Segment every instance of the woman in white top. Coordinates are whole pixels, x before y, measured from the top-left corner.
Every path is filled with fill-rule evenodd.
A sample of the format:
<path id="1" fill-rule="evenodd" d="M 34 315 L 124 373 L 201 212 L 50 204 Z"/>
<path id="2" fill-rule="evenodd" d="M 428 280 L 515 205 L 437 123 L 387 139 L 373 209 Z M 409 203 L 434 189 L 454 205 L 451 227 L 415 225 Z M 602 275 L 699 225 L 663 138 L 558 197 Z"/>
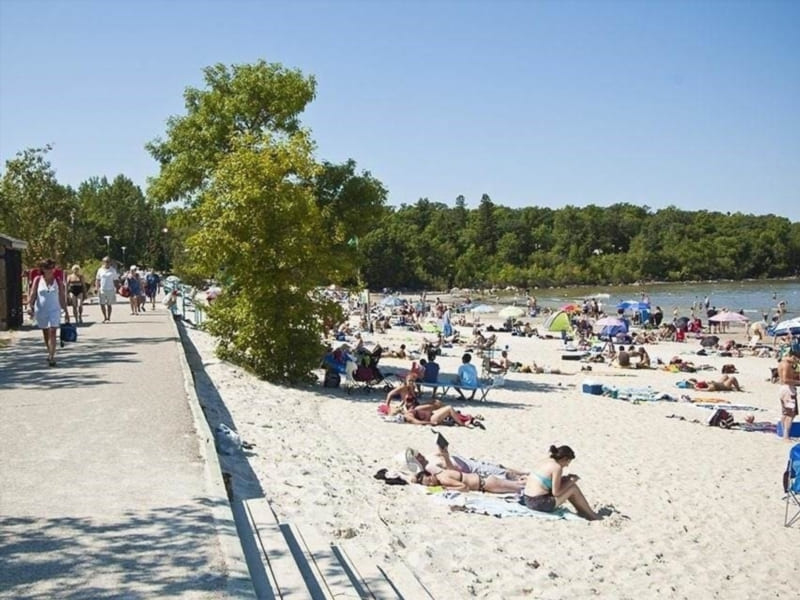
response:
<path id="1" fill-rule="evenodd" d="M 69 324 L 69 314 L 64 286 L 62 282 L 55 277 L 55 263 L 51 258 L 40 264 L 41 273 L 32 283 L 28 300 L 29 314 L 35 317 L 37 325 L 42 331 L 48 354 L 48 363 L 51 367 L 56 365 L 55 359 L 56 345 L 56 332 L 60 325 L 60 312 L 64 310 L 65 322 Z"/>

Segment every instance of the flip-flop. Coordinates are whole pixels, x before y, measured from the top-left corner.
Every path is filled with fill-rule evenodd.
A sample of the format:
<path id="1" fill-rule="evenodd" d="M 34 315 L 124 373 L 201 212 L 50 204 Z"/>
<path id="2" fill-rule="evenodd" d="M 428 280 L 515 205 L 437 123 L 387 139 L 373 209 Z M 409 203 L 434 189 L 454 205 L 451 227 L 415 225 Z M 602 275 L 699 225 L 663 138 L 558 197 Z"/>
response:
<path id="1" fill-rule="evenodd" d="M 405 461 L 409 471 L 415 475 L 423 471 L 423 467 L 417 459 L 416 457 L 417 453 L 414 449 L 409 447 L 405 452 Z"/>

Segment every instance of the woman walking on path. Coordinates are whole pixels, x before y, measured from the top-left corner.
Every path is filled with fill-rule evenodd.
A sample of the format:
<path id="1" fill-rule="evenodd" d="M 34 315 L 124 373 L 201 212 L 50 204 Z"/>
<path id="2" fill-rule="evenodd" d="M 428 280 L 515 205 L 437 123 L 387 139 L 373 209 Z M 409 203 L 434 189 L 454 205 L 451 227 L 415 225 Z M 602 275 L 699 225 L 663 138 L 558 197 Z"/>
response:
<path id="1" fill-rule="evenodd" d="M 87 286 L 79 265 L 73 265 L 70 274 L 68 275 L 66 284 L 69 297 L 69 303 L 73 309 L 73 313 L 76 323 L 82 323 L 83 304 L 85 299 Z"/>
<path id="2" fill-rule="evenodd" d="M 60 325 L 60 312 L 64 310 L 65 322 L 69 324 L 69 313 L 64 285 L 54 274 L 55 263 L 51 258 L 40 264 L 41 273 L 32 283 L 28 300 L 29 312 L 30 316 L 35 318 L 37 325 L 42 331 L 48 354 L 48 363 L 51 367 L 56 366 L 55 356 L 56 350 L 56 332 Z"/>
<path id="3" fill-rule="evenodd" d="M 129 291 L 129 299 L 131 311 L 131 315 L 139 315 L 141 305 L 139 296 L 142 295 L 141 279 L 136 265 L 132 265 L 125 278 L 125 284 Z"/>

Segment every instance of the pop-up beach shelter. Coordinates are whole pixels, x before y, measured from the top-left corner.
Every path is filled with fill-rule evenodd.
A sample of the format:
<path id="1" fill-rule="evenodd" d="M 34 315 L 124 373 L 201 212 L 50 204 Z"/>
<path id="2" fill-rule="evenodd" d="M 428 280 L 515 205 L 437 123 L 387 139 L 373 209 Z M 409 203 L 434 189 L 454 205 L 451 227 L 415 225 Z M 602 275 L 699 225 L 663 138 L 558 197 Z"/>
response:
<path id="1" fill-rule="evenodd" d="M 572 326 L 569 315 L 565 312 L 560 310 L 551 314 L 545 321 L 543 327 L 546 332 L 572 332 Z"/>

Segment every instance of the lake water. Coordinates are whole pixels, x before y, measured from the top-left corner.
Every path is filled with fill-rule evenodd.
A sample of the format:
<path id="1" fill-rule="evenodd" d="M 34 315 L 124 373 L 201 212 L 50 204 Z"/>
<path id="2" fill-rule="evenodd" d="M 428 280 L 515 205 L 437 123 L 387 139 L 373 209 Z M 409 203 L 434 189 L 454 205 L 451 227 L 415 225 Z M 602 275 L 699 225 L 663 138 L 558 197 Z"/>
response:
<path id="1" fill-rule="evenodd" d="M 741 310 L 752 319 L 760 317 L 764 313 L 773 314 L 779 302 L 786 302 L 786 312 L 791 316 L 800 315 L 800 279 L 729 282 L 663 283 L 623 286 L 588 286 L 564 288 L 531 289 L 540 306 L 557 307 L 570 302 L 580 302 L 586 298 L 601 295 L 598 299 L 607 308 L 614 307 L 623 300 L 641 300 L 643 293 L 648 295 L 652 306 L 660 305 L 665 314 L 671 314 L 676 307 L 681 315 L 688 315 L 694 302 L 698 304 L 708 295 L 711 306 L 737 311 Z"/>

